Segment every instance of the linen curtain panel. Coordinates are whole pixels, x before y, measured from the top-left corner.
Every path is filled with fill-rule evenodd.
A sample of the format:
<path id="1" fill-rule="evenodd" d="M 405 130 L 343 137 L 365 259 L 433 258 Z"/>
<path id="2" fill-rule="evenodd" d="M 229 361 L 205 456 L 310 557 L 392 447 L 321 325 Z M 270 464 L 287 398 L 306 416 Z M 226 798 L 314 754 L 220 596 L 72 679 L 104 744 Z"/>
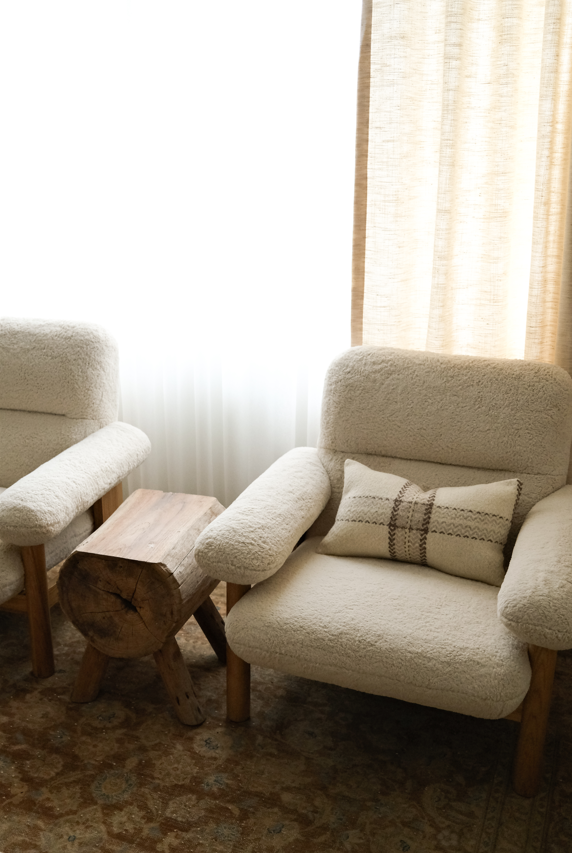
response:
<path id="1" fill-rule="evenodd" d="M 364 0 L 359 78 L 352 307 L 352 344 L 381 344 L 415 349 L 556 362 L 572 372 L 572 233 L 571 210 L 572 3 L 568 0 L 433 0 L 428 4 L 405 0 Z"/>
<path id="2" fill-rule="evenodd" d="M 3 315 L 71 319 L 101 323 L 119 342 L 122 395 L 120 417 L 146 431 L 153 445 L 151 456 L 129 479 L 129 490 L 144 487 L 216 496 L 225 506 L 283 453 L 297 445 L 315 445 L 318 433 L 323 376 L 330 359 L 350 345 L 349 330 L 356 95 L 361 5 L 358 0 L 292 0 L 287 5 L 258 0 L 203 2 L 148 0 L 66 0 L 0 4 L 0 111 L 4 128 L 0 164 L 0 311 Z"/>

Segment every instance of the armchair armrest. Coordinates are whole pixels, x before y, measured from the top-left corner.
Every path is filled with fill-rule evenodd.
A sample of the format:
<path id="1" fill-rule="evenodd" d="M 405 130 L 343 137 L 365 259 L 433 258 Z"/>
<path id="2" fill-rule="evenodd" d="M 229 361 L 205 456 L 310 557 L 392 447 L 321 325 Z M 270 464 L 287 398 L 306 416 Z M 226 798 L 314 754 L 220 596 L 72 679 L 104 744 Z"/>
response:
<path id="1" fill-rule="evenodd" d="M 0 536 L 4 541 L 21 546 L 39 545 L 55 537 L 78 515 L 87 509 L 145 460 L 151 450 L 149 439 L 140 429 L 125 423 L 115 422 L 95 432 L 42 465 L 7 489 L 0 498 Z"/>
<path id="2" fill-rule="evenodd" d="M 533 507 L 526 518 L 518 536 L 506 576 L 498 595 L 498 614 L 503 624 L 524 642 L 554 650 L 572 648 L 572 486 L 567 485 L 542 500 Z"/>
<path id="3" fill-rule="evenodd" d="M 275 573 L 283 564 L 300 538 L 318 516 L 328 501 L 331 491 L 330 479 L 314 448 L 297 448 L 284 455 L 242 493 L 233 504 L 208 526 L 198 538 L 195 547 L 195 560 L 208 575 L 233 583 L 252 584 L 261 581 Z"/>

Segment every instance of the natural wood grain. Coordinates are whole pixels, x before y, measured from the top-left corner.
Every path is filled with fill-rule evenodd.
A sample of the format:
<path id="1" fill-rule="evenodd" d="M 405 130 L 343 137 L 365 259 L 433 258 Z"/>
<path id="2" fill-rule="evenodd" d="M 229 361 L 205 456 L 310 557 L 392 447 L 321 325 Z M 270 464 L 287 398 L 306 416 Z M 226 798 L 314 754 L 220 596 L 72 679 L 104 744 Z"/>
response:
<path id="1" fill-rule="evenodd" d="M 0 606 L 0 610 L 15 613 L 22 615 L 27 614 L 27 598 L 24 589 L 19 594 L 1 604 Z"/>
<path id="2" fill-rule="evenodd" d="M 44 544 L 36 546 L 24 546 L 21 550 L 24 569 L 27 609 L 31 645 L 32 667 L 33 674 L 38 677 L 49 677 L 55 672 L 50 614 Z"/>
<path id="3" fill-rule="evenodd" d="M 522 712 L 523 704 L 521 703 L 514 711 L 504 717 L 504 719 L 511 720 L 511 721 L 520 722 L 522 718 Z"/>
<path id="4" fill-rule="evenodd" d="M 88 703 L 94 700 L 99 693 L 101 682 L 105 674 L 110 658 L 88 643 L 86 647 L 72 693 L 71 700 L 78 703 Z"/>
<path id="5" fill-rule="evenodd" d="M 234 722 L 243 722 L 250 718 L 250 665 L 235 654 L 227 643 L 227 718 Z M 227 616 L 235 604 L 248 592 L 251 586 L 227 583 Z"/>
<path id="6" fill-rule="evenodd" d="M 122 487 L 121 482 L 95 503 L 92 508 L 95 527 L 99 527 L 115 510 L 122 503 Z M 60 570 L 66 560 L 62 560 L 47 572 L 48 596 L 50 609 L 58 602 L 58 591 L 57 582 Z M 1 604 L 0 609 L 9 612 L 27 614 L 27 601 L 26 592 L 24 588 L 19 594 Z"/>
<path id="7" fill-rule="evenodd" d="M 173 636 L 165 644 L 160 650 L 155 652 L 153 656 L 178 718 L 183 724 L 195 726 L 203 723 L 205 719 L 194 692 L 192 681 L 176 640 Z"/>
<path id="8" fill-rule="evenodd" d="M 24 588 L 19 594 L 0 604 L 0 610 L 28 616 L 30 633 L 33 673 L 41 677 L 49 677 L 55 670 L 51 629 L 50 610 L 59 600 L 58 578 L 65 561 L 59 563 L 46 572 L 45 545 L 22 547 L 25 584 Z M 94 524 L 97 528 L 105 522 L 122 502 L 122 486 L 120 482 L 93 505 Z"/>
<path id="9" fill-rule="evenodd" d="M 194 611 L 193 615 L 205 635 L 218 658 L 221 664 L 226 664 L 226 642 L 224 621 L 215 605 L 208 596 L 201 605 Z"/>
<path id="10" fill-rule="evenodd" d="M 170 588 L 159 571 L 153 571 L 153 567 L 144 573 L 140 564 L 129 561 L 86 555 L 78 550 L 69 559 L 59 575 L 60 605 L 72 623 L 100 651 L 113 657 L 138 657 L 151 653 L 161 647 L 169 634 L 168 627 L 164 632 L 157 631 L 156 622 L 171 623 L 172 617 L 169 606 Z M 139 583 L 143 575 L 143 583 Z"/>
<path id="11" fill-rule="evenodd" d="M 65 563 L 58 582 L 61 606 L 70 620 L 96 649 L 113 657 L 138 657 L 158 651 L 170 637 L 174 636 L 220 582 L 201 571 L 194 558 L 194 544 L 198 534 L 224 509 L 215 499 L 201 496 L 166 494 L 152 490 L 137 490 L 105 524 L 80 545 Z"/>
<path id="12" fill-rule="evenodd" d="M 235 604 L 251 589 L 250 585 L 244 585 L 232 583 L 227 583 L 226 588 L 227 615 Z"/>
<path id="13" fill-rule="evenodd" d="M 197 535 L 201 529 L 200 520 L 213 509 L 212 519 L 223 510 L 215 498 L 142 489 L 138 489 L 117 510 L 104 528 L 96 530 L 81 546 L 82 552 L 149 563 L 167 562 L 173 570 L 192 548 Z M 194 530 L 194 521 L 199 521 L 199 525 Z"/>
<path id="14" fill-rule="evenodd" d="M 57 579 L 64 562 L 63 560 L 48 571 L 47 574 L 48 599 L 50 608 L 54 606 L 58 600 Z M 0 605 L 0 610 L 22 614 L 27 614 L 27 600 L 25 588 L 17 595 Z"/>
<path id="15" fill-rule="evenodd" d="M 95 502 L 92 508 L 94 519 L 95 527 L 98 528 L 116 511 L 123 501 L 122 483 L 119 483 L 108 492 Z"/>
<path id="16" fill-rule="evenodd" d="M 205 720 L 194 693 L 191 679 L 175 639 L 175 634 L 193 613 L 220 658 L 224 659 L 224 623 L 208 596 L 219 582 L 202 571 L 194 559 L 194 547 L 197 536 L 224 509 L 215 499 L 202 496 L 167 494 L 153 490 L 138 490 L 64 562 L 58 582 L 61 606 L 70 620 L 89 641 L 72 697 L 76 701 L 91 701 L 96 697 L 109 657 L 133 658 L 153 653 L 158 668 L 179 719 L 187 725 L 197 725 Z"/>
<path id="17" fill-rule="evenodd" d="M 552 689 L 557 656 L 557 651 L 530 645 L 529 650 L 532 672 L 530 688 L 523 702 L 522 717 L 513 771 L 513 783 L 515 791 L 523 797 L 535 797 L 540 784 L 544 744 L 546 736 Z"/>

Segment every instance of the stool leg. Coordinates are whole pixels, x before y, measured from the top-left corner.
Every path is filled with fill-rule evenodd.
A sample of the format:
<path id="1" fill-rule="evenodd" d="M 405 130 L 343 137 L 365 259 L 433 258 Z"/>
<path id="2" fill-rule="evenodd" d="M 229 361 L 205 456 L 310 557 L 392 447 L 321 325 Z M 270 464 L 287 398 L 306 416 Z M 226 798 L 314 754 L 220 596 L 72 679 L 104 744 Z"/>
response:
<path id="1" fill-rule="evenodd" d="M 250 718 L 250 665 L 235 654 L 227 643 L 227 718 L 234 722 L 243 722 Z M 250 588 L 251 586 L 227 583 L 227 616 L 231 609 Z"/>
<path id="2" fill-rule="evenodd" d="M 88 703 L 96 699 L 100 689 L 101 682 L 105 674 L 110 659 L 109 656 L 101 652 L 89 643 L 87 643 L 86 647 L 77 677 L 74 686 L 71 697 L 71 701 L 79 703 Z"/>
<path id="3" fill-rule="evenodd" d="M 154 659 L 177 716 L 182 723 L 195 726 L 203 723 L 205 719 L 195 695 L 191 678 L 175 638 L 171 636 L 160 650 L 154 653 Z"/>
<path id="4" fill-rule="evenodd" d="M 194 611 L 193 615 L 205 635 L 218 658 L 221 664 L 226 664 L 226 642 L 224 625 L 224 621 L 210 597 L 206 597 L 208 598 Z"/>

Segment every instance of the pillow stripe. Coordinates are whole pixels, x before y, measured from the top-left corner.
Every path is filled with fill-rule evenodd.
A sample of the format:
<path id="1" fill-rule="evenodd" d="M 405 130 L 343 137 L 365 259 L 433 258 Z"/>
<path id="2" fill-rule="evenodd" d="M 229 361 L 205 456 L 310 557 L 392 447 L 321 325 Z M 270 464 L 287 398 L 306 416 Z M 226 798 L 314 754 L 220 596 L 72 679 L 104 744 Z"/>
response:
<path id="1" fill-rule="evenodd" d="M 427 537 L 429 532 L 436 494 L 436 488 L 426 493 L 425 511 L 423 521 L 423 527 L 420 546 L 420 564 L 426 566 L 428 565 L 426 548 L 427 544 Z"/>
<path id="2" fill-rule="evenodd" d="M 394 500 L 389 523 L 389 538 L 388 540 L 390 559 L 397 560 L 396 542 L 397 520 L 403 497 L 413 484 L 409 481 L 405 481 Z"/>

